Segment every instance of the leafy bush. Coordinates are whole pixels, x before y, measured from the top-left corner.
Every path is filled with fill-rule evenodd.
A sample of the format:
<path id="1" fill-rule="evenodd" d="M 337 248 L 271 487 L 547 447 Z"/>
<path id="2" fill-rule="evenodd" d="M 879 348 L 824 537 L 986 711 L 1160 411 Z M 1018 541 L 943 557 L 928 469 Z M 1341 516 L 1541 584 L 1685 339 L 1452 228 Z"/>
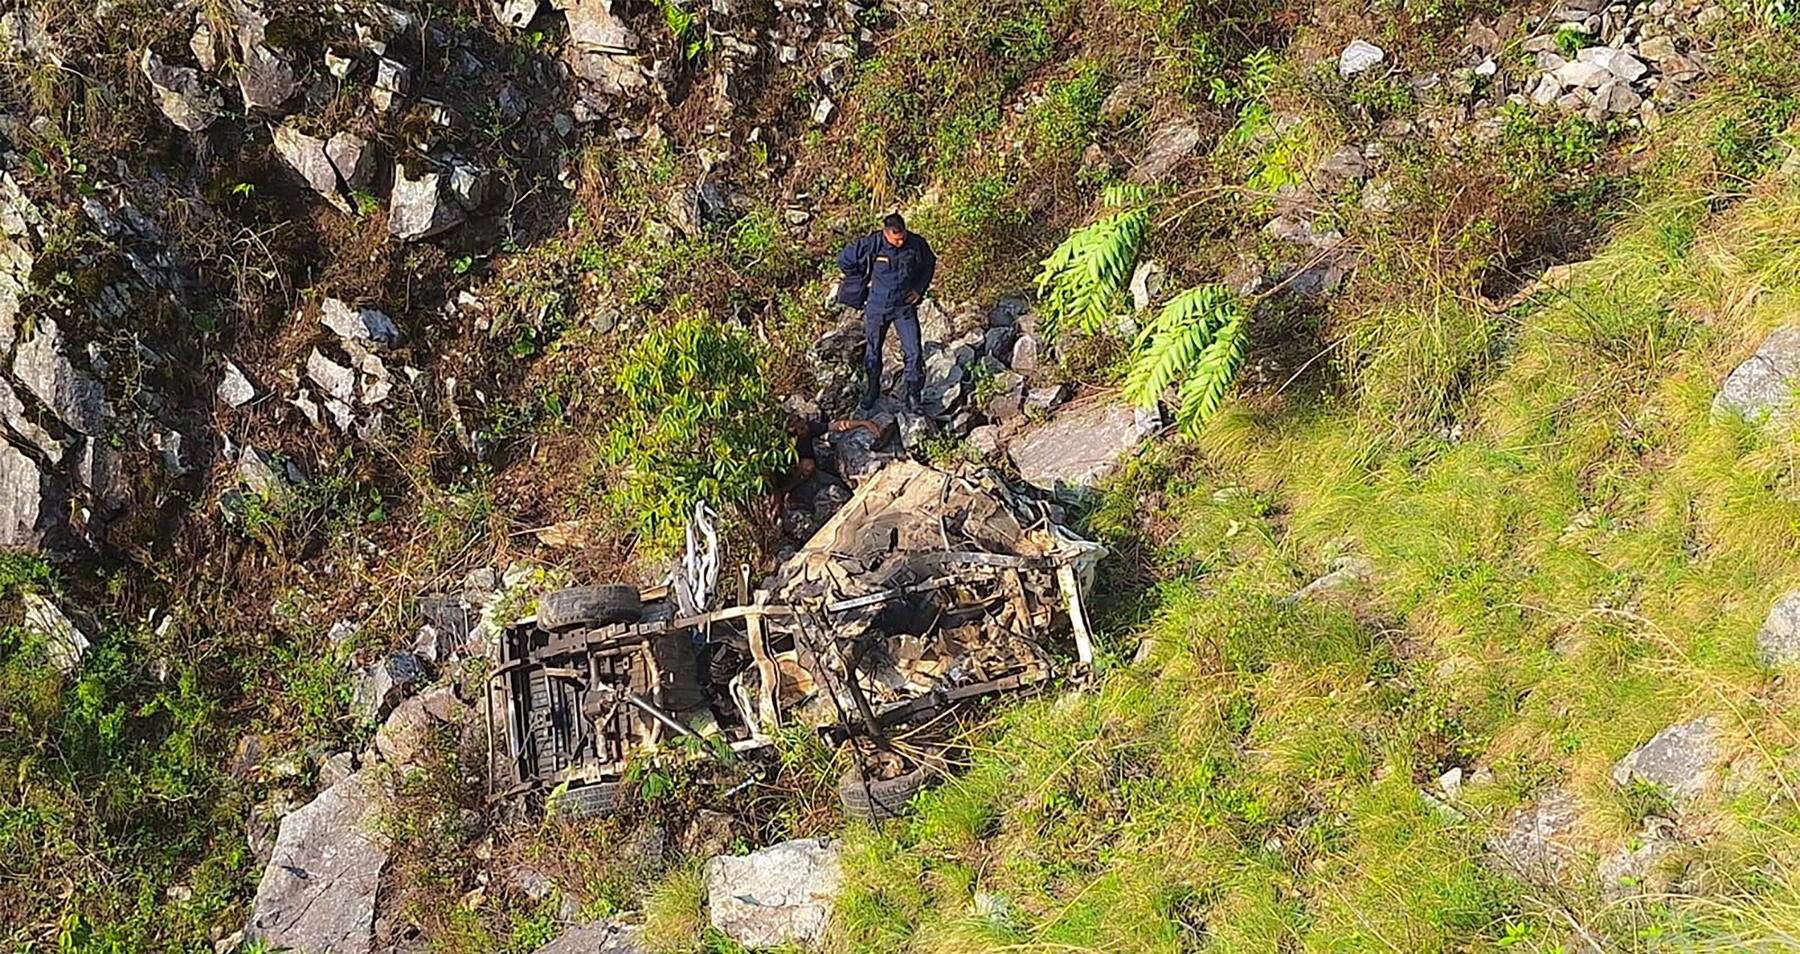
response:
<path id="1" fill-rule="evenodd" d="M 652 546 L 669 541 L 697 502 L 703 500 L 716 507 L 746 501 L 765 490 L 767 478 L 792 464 L 795 450 L 782 428 L 780 414 L 765 371 L 762 351 L 746 332 L 700 316 L 653 329 L 625 355 L 614 376 L 621 408 L 604 440 L 608 461 L 623 468 L 622 481 L 610 492 L 611 502 L 634 522 Z"/>

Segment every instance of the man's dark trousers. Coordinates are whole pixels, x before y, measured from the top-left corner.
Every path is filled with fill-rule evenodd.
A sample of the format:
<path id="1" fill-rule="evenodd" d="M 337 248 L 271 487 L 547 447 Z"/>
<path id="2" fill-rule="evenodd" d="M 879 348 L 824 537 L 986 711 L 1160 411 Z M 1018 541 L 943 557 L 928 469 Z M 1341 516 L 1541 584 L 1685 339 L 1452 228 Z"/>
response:
<path id="1" fill-rule="evenodd" d="M 882 353 L 889 325 L 893 326 L 898 333 L 904 357 L 904 374 L 906 393 L 910 394 L 922 388 L 924 380 L 920 326 L 917 305 L 903 305 L 883 311 L 870 310 L 865 313 L 865 347 L 864 370 L 871 389 L 880 388 L 883 365 Z"/>

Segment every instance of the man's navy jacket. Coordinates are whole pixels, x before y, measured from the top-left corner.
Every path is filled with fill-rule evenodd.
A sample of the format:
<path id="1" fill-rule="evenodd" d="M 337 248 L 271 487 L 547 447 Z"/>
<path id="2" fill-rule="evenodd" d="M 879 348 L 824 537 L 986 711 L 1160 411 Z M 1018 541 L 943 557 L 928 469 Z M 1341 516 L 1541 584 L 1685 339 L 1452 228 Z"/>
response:
<path id="1" fill-rule="evenodd" d="M 888 243 L 882 232 L 878 230 L 847 245 L 838 256 L 839 268 L 847 275 L 866 275 L 871 283 L 865 310 L 870 314 L 884 314 L 907 306 L 910 292 L 923 298 L 935 275 L 937 260 L 928 242 L 920 235 L 909 232 L 901 246 L 896 248 Z"/>

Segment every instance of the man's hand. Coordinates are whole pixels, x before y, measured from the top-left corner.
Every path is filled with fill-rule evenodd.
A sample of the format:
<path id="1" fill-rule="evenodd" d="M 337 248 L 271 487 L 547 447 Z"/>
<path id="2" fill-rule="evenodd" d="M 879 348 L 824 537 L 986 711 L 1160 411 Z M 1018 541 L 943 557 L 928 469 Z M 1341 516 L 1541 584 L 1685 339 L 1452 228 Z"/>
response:
<path id="1" fill-rule="evenodd" d="M 909 291 L 906 298 L 907 304 L 911 305 L 919 303 L 922 299 L 922 295 L 916 291 Z"/>

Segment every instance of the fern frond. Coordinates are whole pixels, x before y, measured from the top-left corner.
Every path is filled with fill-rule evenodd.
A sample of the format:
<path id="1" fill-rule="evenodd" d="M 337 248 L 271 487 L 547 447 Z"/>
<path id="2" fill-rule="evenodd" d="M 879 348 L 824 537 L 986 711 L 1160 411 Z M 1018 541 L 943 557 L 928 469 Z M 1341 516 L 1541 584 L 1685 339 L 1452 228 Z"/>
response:
<path id="1" fill-rule="evenodd" d="M 1204 350 L 1181 389 L 1176 421 L 1183 433 L 1192 436 L 1217 412 L 1243 363 L 1248 339 L 1248 317 L 1241 312 L 1220 328 L 1212 341 Z"/>
<path id="2" fill-rule="evenodd" d="M 1149 209 L 1140 207 L 1116 212 L 1074 232 L 1043 261 L 1037 283 L 1042 303 L 1043 328 L 1047 336 L 1054 339 L 1068 321 L 1090 333 L 1097 331 L 1117 312 L 1149 225 Z"/>
<path id="3" fill-rule="evenodd" d="M 1237 297 L 1220 285 L 1205 285 L 1189 289 L 1169 301 L 1153 321 L 1138 335 L 1124 387 L 1125 397 L 1139 406 L 1152 406 L 1172 387 L 1179 389 L 1178 423 L 1190 434 L 1216 411 L 1242 362 L 1247 335 L 1248 317 Z"/>

